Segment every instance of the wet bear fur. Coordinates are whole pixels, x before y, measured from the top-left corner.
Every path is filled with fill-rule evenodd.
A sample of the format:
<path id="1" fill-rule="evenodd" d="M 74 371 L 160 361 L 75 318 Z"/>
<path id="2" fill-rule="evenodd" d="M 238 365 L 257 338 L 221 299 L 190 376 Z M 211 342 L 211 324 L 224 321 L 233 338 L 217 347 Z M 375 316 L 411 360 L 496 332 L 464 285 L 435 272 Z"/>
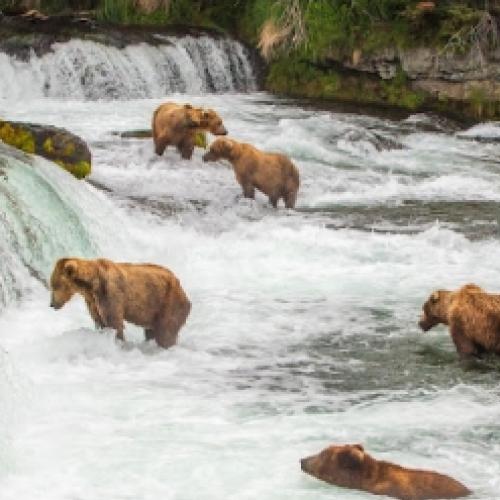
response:
<path id="1" fill-rule="evenodd" d="M 123 340 L 124 320 L 144 328 L 146 339 L 154 339 L 159 346 L 167 348 L 176 344 L 179 331 L 185 323 L 191 309 L 191 305 L 179 281 L 171 271 L 160 266 L 149 264 L 116 263 L 105 259 L 90 260 L 74 258 L 63 258 L 56 263 L 50 279 L 51 295 L 51 306 L 58 310 L 76 293 L 82 295 L 87 305 L 90 314 L 98 328 L 108 327 L 115 329 L 117 338 Z"/>

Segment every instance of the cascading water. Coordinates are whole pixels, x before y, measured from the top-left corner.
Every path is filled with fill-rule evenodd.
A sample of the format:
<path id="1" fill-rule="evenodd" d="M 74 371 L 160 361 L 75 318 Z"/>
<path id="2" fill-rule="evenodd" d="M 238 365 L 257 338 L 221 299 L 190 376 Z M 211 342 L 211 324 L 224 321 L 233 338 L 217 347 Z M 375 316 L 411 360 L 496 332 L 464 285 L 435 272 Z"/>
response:
<path id="1" fill-rule="evenodd" d="M 105 205 L 98 195 L 91 192 L 92 188 L 86 185 L 83 190 L 81 184 L 55 165 L 41 158 L 33 158 L 0 143 L 0 250 L 2 257 L 0 261 L 0 307 L 23 295 L 24 291 L 29 290 L 32 278 L 46 284 L 55 260 L 58 256 L 69 255 L 92 257 L 98 253 L 95 233 L 104 230 L 101 222 L 93 220 L 90 222 L 89 215 L 99 207 L 100 212 L 105 211 Z"/>
<path id="2" fill-rule="evenodd" d="M 180 38 L 162 36 L 158 46 L 143 44 L 129 45 L 122 49 L 90 41 L 78 40 L 53 44 L 52 51 L 38 58 L 33 52 L 28 61 L 21 61 L 5 54 L 0 54 L 0 97 L 11 99 L 21 97 L 48 97 L 82 99 L 125 99 L 162 97 L 169 93 L 230 92 L 256 90 L 256 84 L 249 56 L 245 48 L 237 41 L 226 38 L 197 37 L 188 36 Z"/>
<path id="3" fill-rule="evenodd" d="M 11 70 L 0 81 L 0 116 L 64 127 L 82 136 L 90 145 L 94 160 L 90 182 L 78 181 L 54 164 L 0 148 L 0 283 L 4 305 L 0 313 L 0 499 L 5 500 L 133 499 L 215 500 L 368 498 L 362 493 L 334 489 L 306 477 L 300 472 L 299 459 L 333 442 L 362 442 L 369 451 L 384 459 L 451 474 L 474 489 L 474 500 L 495 500 L 500 489 L 499 365 L 493 358 L 464 366 L 457 358 L 451 339 L 443 328 L 423 335 L 416 328 L 422 302 L 434 287 L 454 288 L 471 280 L 490 290 L 500 290 L 499 237 L 500 190 L 498 126 L 487 123 L 460 134 L 428 115 L 393 121 L 369 116 L 313 109 L 261 93 L 206 93 L 211 87 L 233 89 L 235 65 L 224 51 L 209 51 L 210 63 L 194 54 L 200 41 L 189 38 L 168 46 L 114 49 L 79 40 L 55 47 L 53 53 L 24 63 L 0 54 L 0 68 Z M 125 344 L 115 343 L 113 332 L 96 333 L 81 298 L 75 298 L 58 312 L 48 308 L 49 294 L 44 284 L 54 260 L 68 254 L 163 264 L 177 273 L 194 306 L 176 347 L 165 352 L 145 341 L 142 330 L 127 324 Z M 196 94 L 168 95 L 172 99 L 218 110 L 232 137 L 290 155 L 300 168 L 302 182 L 296 211 L 272 210 L 259 193 L 255 201 L 244 200 L 227 163 L 203 163 L 200 149 L 188 163 L 171 149 L 157 158 L 150 139 L 122 139 L 115 132 L 149 127 L 152 112 L 165 97 L 163 86 L 176 72 L 165 68 L 168 50 L 177 51 L 180 80 Z M 219 77 L 207 77 L 204 64 L 222 69 Z M 101 60 L 105 71 L 96 70 L 95 59 Z M 25 89 L 33 99 L 17 99 Z M 153 94 L 159 98 L 128 99 Z"/>

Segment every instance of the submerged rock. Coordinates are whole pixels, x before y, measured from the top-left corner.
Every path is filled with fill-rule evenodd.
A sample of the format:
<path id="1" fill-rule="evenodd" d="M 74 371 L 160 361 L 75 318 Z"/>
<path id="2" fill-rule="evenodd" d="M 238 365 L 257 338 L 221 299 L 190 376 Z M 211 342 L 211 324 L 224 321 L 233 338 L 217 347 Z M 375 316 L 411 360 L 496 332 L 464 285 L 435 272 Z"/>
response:
<path id="1" fill-rule="evenodd" d="M 152 138 L 153 134 L 151 129 L 140 129 L 136 130 L 133 130 L 121 132 L 116 132 L 114 133 L 122 138 L 135 138 L 137 139 Z M 207 136 L 205 132 L 202 131 L 195 134 L 195 146 L 206 150 L 208 144 L 207 140 Z"/>
<path id="2" fill-rule="evenodd" d="M 91 152 L 86 143 L 79 137 L 64 129 L 51 126 L 0 120 L 0 140 L 11 146 L 29 154 L 36 154 L 56 163 L 80 180 L 91 173 Z"/>

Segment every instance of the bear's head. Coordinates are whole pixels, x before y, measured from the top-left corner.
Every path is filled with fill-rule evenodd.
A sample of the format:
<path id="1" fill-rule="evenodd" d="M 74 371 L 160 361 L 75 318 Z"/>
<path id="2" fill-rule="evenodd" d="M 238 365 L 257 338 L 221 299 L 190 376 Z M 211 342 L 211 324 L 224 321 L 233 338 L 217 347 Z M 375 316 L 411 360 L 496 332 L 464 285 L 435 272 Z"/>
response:
<path id="1" fill-rule="evenodd" d="M 193 128 L 202 129 L 210 132 L 214 135 L 227 135 L 227 129 L 224 127 L 223 122 L 219 115 L 215 111 L 210 109 L 206 110 L 199 108 L 195 108 L 189 105 L 184 105 L 187 119 L 188 127 Z"/>
<path id="2" fill-rule="evenodd" d="M 345 487 L 355 487 L 359 486 L 366 456 L 363 446 L 358 444 L 353 445 L 331 446 L 325 449 L 318 454 L 305 458 L 301 459 L 301 470 L 319 479 L 338 486 Z"/>
<path id="3" fill-rule="evenodd" d="M 233 155 L 235 144 L 231 139 L 225 138 L 217 138 L 210 146 L 209 150 L 203 157 L 203 162 L 217 161 L 220 159 L 231 159 Z"/>
<path id="4" fill-rule="evenodd" d="M 51 301 L 50 306 L 56 309 L 63 307 L 72 297 L 76 293 L 81 293 L 87 291 L 91 291 L 94 287 L 93 278 L 90 269 L 82 268 L 79 260 L 71 258 L 64 258 L 57 261 L 50 279 L 51 297 Z"/>
<path id="5" fill-rule="evenodd" d="M 202 110 L 201 119 L 201 127 L 206 130 L 210 132 L 214 135 L 227 135 L 228 131 L 224 126 L 222 120 L 216 112 L 211 109 L 206 110 Z"/>
<path id="6" fill-rule="evenodd" d="M 423 310 L 419 323 L 419 327 L 425 332 L 426 332 L 438 324 L 446 322 L 447 312 L 447 303 L 446 298 L 449 293 L 444 290 L 438 290 L 433 292 L 424 304 L 422 308 Z"/>

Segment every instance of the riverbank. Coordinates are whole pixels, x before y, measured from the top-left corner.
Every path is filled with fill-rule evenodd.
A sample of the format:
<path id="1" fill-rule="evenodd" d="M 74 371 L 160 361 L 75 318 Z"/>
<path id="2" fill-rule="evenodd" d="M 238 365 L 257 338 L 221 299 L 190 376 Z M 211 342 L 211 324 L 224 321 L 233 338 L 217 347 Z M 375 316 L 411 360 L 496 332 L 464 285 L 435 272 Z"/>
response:
<path id="1" fill-rule="evenodd" d="M 194 37 L 207 35 L 215 39 L 229 35 L 244 43 L 248 49 L 260 88 L 279 95 L 389 108 L 409 113 L 432 111 L 467 123 L 500 118 L 500 48 L 498 44 L 498 11 L 493 7 L 487 10 L 474 0 L 460 2 L 387 2 L 380 0 L 369 3 L 364 7 L 347 7 L 339 0 L 332 2 L 274 1 L 251 0 L 238 10 L 231 2 L 219 2 L 178 0 L 170 3 L 168 12 L 164 6 L 146 14 L 139 9 L 139 3 L 128 2 L 126 9 L 112 10 L 109 2 L 92 2 L 100 8 L 90 12 L 66 11 L 62 14 L 53 14 L 43 20 L 34 17 L 6 16 L 0 20 L 0 51 L 26 61 L 33 52 L 38 56 L 46 54 L 54 43 L 68 41 L 74 38 L 99 43 L 121 49 L 132 44 L 146 43 L 152 46 L 168 43 L 164 37 L 188 35 Z M 54 2 L 42 2 L 47 8 L 46 12 L 56 12 Z"/>

